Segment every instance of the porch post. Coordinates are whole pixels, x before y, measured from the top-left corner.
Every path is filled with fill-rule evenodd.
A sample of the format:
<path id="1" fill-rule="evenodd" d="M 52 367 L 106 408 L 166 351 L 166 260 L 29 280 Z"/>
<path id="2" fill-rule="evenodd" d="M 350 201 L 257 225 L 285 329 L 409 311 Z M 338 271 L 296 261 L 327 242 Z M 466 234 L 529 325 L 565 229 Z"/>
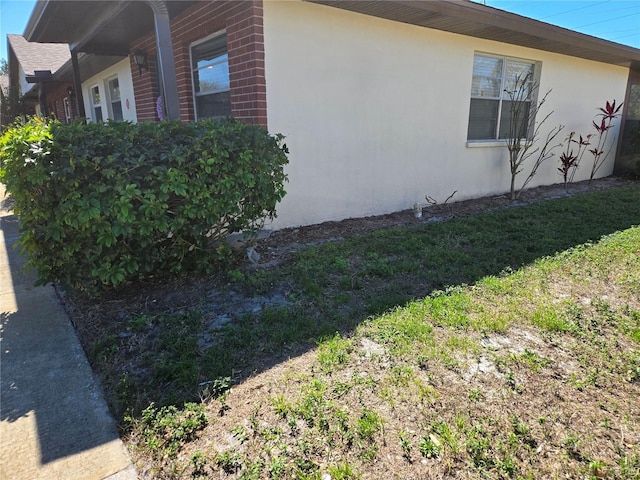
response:
<path id="1" fill-rule="evenodd" d="M 84 106 L 82 89 L 78 58 L 77 51 L 71 49 L 71 56 L 73 75 L 73 80 L 75 96 L 75 111 L 78 118 L 86 118 L 86 115 Z"/>
<path id="2" fill-rule="evenodd" d="M 169 13 L 164 0 L 147 0 L 154 13 L 154 17 L 158 58 L 158 74 L 161 78 L 162 94 L 168 120 L 176 120 L 180 119 L 178 92 L 170 23 Z"/>
<path id="3" fill-rule="evenodd" d="M 38 91 L 38 98 L 41 116 L 46 118 L 48 115 L 48 111 L 46 103 L 46 92 L 45 83 L 43 80 L 38 83 L 39 90 Z"/>

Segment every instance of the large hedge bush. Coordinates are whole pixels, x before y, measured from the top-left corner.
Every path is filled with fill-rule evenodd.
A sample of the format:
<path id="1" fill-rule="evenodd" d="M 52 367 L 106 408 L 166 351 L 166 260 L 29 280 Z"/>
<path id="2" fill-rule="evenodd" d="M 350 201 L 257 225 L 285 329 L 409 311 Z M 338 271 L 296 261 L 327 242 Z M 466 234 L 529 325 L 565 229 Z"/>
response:
<path id="1" fill-rule="evenodd" d="M 221 241 L 230 232 L 252 232 L 262 227 L 265 219 L 274 218 L 276 204 L 285 194 L 283 187 L 286 177 L 283 171 L 288 152 L 279 135 L 271 136 L 262 129 L 233 120 L 187 123 L 117 123 L 95 124 L 47 122 L 35 118 L 10 127 L 0 139 L 0 181 L 6 185 L 21 221 L 20 244 L 27 256 L 27 262 L 37 270 L 39 283 L 55 282 L 86 291 L 115 287 L 140 277 L 189 271 L 212 272 L 230 253 Z"/>

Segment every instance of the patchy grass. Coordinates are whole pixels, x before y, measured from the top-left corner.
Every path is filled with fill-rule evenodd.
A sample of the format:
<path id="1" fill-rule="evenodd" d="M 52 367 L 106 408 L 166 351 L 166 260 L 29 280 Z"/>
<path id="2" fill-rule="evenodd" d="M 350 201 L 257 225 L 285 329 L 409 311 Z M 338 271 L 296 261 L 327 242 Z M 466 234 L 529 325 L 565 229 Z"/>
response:
<path id="1" fill-rule="evenodd" d="M 136 462 L 149 478 L 336 479 L 395 478 L 581 478 L 640 479 L 640 226 L 640 188 L 635 185 L 419 227 L 384 230 L 301 251 L 287 264 L 269 270 L 237 271 L 222 292 L 282 292 L 283 301 L 265 309 L 224 317 L 213 313 L 206 296 L 192 308 L 164 312 L 142 311 L 105 324 L 87 347 L 93 366 L 100 374 Z"/>

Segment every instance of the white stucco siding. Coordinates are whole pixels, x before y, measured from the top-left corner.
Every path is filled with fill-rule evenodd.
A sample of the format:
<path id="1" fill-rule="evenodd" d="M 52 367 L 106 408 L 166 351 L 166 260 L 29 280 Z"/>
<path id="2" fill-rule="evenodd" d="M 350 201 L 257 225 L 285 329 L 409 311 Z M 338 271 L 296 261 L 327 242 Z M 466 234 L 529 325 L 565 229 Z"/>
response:
<path id="1" fill-rule="evenodd" d="M 587 60 L 494 42 L 477 40 L 474 44 L 475 51 L 490 53 L 540 62 L 541 71 L 540 84 L 538 90 L 539 100 L 549 91 L 546 103 L 542 107 L 536 120 L 542 120 L 548 113 L 552 112 L 540 134 L 541 139 L 545 138 L 549 129 L 555 126 L 564 125 L 563 132 L 555 139 L 565 144 L 566 137 L 572 132 L 583 136 L 596 133 L 592 123 L 606 102 L 616 100 L 617 105 L 624 101 L 629 69 Z M 557 169 L 560 165 L 557 158 L 563 149 L 556 149 L 554 158 L 545 163 L 529 186 L 559 183 L 562 179 Z M 583 159 L 583 166 L 576 172 L 575 181 L 589 179 L 591 163 L 591 155 L 587 152 Z M 597 177 L 609 176 L 613 171 L 615 147 L 606 163 L 598 172 Z M 620 123 L 619 118 L 609 136 L 608 146 L 617 136 Z M 519 177 L 521 183 L 529 170 L 525 170 Z M 495 148 L 489 148 L 487 153 L 491 155 Z"/>
<path id="2" fill-rule="evenodd" d="M 114 117 L 110 107 L 110 100 L 108 90 L 108 81 L 117 77 L 120 91 L 121 104 L 124 121 L 137 122 L 133 82 L 129 59 L 126 58 L 86 80 L 82 83 L 83 99 L 88 120 L 93 120 L 93 106 L 91 102 L 91 89 L 97 85 L 100 93 L 103 120 Z"/>
<path id="3" fill-rule="evenodd" d="M 410 208 L 427 195 L 441 201 L 458 189 L 455 200 L 508 191 L 510 177 L 505 147 L 468 147 L 467 131 L 474 52 L 484 52 L 542 62 L 541 92 L 553 87 L 548 103 L 555 111 L 548 125 L 566 124 L 566 131 L 589 132 L 596 109 L 608 99 L 623 100 L 627 77 L 627 69 L 385 20 L 320 5 L 291 1 L 268 1 L 264 3 L 265 66 L 269 131 L 283 133 L 290 151 L 288 194 L 278 208 L 278 216 L 272 228 L 279 228 L 390 212 Z M 560 182 L 557 161 L 553 160 L 542 168 L 532 185 Z M 610 175 L 613 164 L 613 156 L 599 174 Z M 589 177 L 585 168 L 576 178 Z"/>
<path id="4" fill-rule="evenodd" d="M 21 95 L 26 95 L 32 88 L 36 85 L 32 83 L 28 83 L 26 79 L 26 73 L 23 68 L 19 63 L 18 68 L 18 72 L 19 70 L 18 76 L 20 83 L 20 91 Z"/>

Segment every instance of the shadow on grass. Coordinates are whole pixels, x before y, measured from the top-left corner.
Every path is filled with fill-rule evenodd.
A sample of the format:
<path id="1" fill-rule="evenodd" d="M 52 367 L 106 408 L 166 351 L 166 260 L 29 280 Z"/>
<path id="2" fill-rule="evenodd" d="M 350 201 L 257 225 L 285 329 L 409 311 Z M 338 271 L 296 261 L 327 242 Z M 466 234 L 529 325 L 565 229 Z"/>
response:
<path id="1" fill-rule="evenodd" d="M 640 186 L 631 186 L 498 211 L 417 227 L 385 230 L 318 247 L 309 247 L 297 253 L 292 263 L 272 270 L 255 271 L 229 287 L 236 292 L 243 290 L 248 297 L 275 289 L 286 292 L 287 301 L 278 306 L 270 306 L 259 313 L 242 315 L 230 322 L 211 330 L 211 318 L 201 313 L 197 320 L 184 315 L 182 319 L 160 320 L 149 326 L 149 332 L 165 325 L 164 341 L 153 343 L 161 346 L 163 354 L 149 357 L 147 368 L 151 373 L 148 378 L 129 378 L 130 392 L 140 409 L 151 401 L 158 403 L 176 403 L 197 398 L 196 385 L 226 385 L 219 379 L 229 377 L 234 382 L 241 382 L 253 374 L 266 370 L 291 357 L 302 354 L 314 347 L 320 339 L 339 333 L 347 336 L 367 318 L 449 287 L 472 284 L 489 275 L 506 274 L 538 259 L 589 242 L 596 242 L 603 236 L 640 224 Z M 134 400 L 125 394 L 121 408 Z M 145 391 L 143 398 L 134 392 Z"/>

